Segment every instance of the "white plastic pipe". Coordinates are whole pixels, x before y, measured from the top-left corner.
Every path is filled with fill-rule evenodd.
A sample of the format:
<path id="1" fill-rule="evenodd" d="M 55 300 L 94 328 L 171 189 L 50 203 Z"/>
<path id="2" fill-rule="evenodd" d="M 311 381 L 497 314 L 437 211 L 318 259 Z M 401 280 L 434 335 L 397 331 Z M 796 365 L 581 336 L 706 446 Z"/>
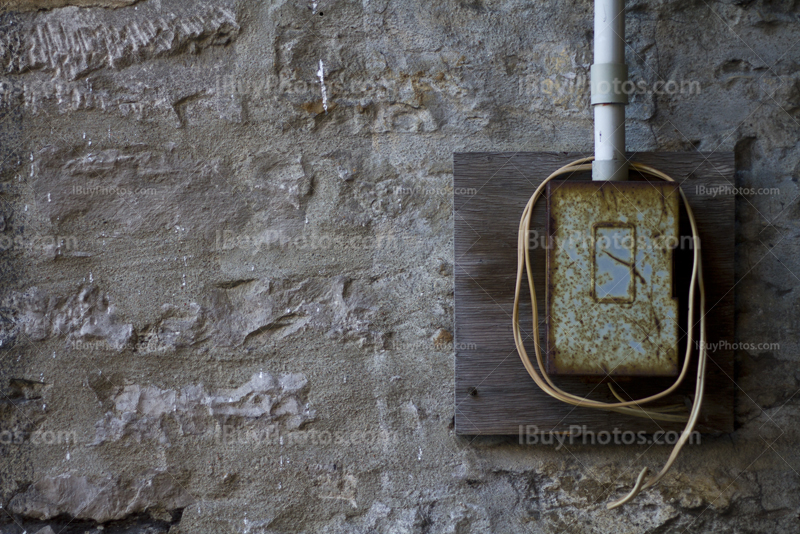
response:
<path id="1" fill-rule="evenodd" d="M 627 180 L 627 170 L 620 171 L 619 167 L 625 164 L 625 105 L 617 103 L 594 104 L 594 127 L 595 161 L 612 163 L 594 165 L 593 180 Z M 596 0 L 594 7 L 594 64 L 625 64 L 624 49 L 625 45 L 624 0 Z"/>
<path id="2" fill-rule="evenodd" d="M 599 104 L 594 106 L 594 129 L 595 157 L 596 161 L 615 160 L 625 161 L 625 145 L 626 141 L 625 134 L 625 106 L 618 104 Z"/>
<path id="3" fill-rule="evenodd" d="M 624 34 L 625 30 L 624 19 L 624 0 L 596 0 L 594 7 L 594 63 L 624 63 Z"/>

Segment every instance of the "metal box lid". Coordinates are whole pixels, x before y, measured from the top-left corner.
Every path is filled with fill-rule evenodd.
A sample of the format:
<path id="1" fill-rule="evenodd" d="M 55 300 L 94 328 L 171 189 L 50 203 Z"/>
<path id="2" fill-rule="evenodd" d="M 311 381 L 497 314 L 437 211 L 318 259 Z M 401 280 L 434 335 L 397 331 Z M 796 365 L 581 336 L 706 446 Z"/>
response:
<path id="1" fill-rule="evenodd" d="M 678 371 L 678 304 L 674 289 L 672 252 L 679 240 L 679 185 L 674 183 L 553 181 L 547 185 L 547 262 L 546 307 L 547 373 L 554 375 L 619 376 L 675 376 Z"/>

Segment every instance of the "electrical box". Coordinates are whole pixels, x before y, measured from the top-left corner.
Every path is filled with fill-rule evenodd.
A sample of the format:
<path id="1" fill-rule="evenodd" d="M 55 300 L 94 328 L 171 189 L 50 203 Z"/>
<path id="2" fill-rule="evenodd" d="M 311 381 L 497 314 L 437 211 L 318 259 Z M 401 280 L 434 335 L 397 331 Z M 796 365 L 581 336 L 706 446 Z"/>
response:
<path id="1" fill-rule="evenodd" d="M 674 286 L 673 249 L 678 245 L 680 194 L 678 184 L 640 181 L 612 182 L 553 181 L 547 187 L 547 205 L 546 336 L 546 371 L 552 375 L 607 376 L 675 376 L 678 372 L 678 301 Z"/>
<path id="2" fill-rule="evenodd" d="M 534 431 L 572 433 L 577 425 L 583 432 L 642 431 L 649 433 L 684 429 L 684 423 L 655 420 L 602 410 L 579 408 L 555 400 L 534 383 L 517 354 L 512 328 L 517 270 L 520 217 L 534 190 L 555 170 L 587 155 L 583 153 L 460 153 L 454 155 L 454 191 L 471 194 L 453 194 L 454 257 L 454 337 L 455 383 L 454 400 L 455 432 L 459 435 L 514 435 L 523 440 Z M 714 194 L 735 179 L 734 153 L 679 152 L 627 154 L 631 161 L 654 167 L 674 178 L 692 207 L 702 242 L 708 344 L 718 349 L 708 352 L 703 406 L 696 429 L 704 433 L 731 433 L 734 428 L 734 353 L 728 340 L 734 339 L 734 276 L 735 196 Z M 523 298 L 518 311 L 522 336 L 531 355 L 535 342 L 541 344 L 543 363 L 547 369 L 547 260 L 547 203 L 544 197 L 534 207 L 531 220 L 531 256 L 541 339 L 532 336 L 533 311 L 527 281 L 523 275 Z M 662 213 L 661 202 L 666 202 L 668 226 L 674 230 L 676 205 L 682 198 L 675 185 L 631 181 L 604 183 L 618 203 L 616 213 L 625 215 L 628 220 L 594 218 L 594 222 L 637 222 L 642 205 L 653 205 L 627 188 L 642 187 L 657 194 L 655 213 Z M 669 299 L 679 312 L 677 329 L 680 351 L 677 358 L 678 370 L 684 365 L 689 280 L 694 252 L 680 201 L 681 235 L 678 249 L 668 252 L 676 261 L 672 276 L 677 305 L 670 290 L 652 289 L 652 293 Z M 576 395 L 609 402 L 616 400 L 608 387 L 598 386 L 599 375 L 581 375 L 569 369 L 567 375 L 552 376 L 558 386 Z M 585 343 L 600 363 L 613 354 L 611 341 L 606 342 L 596 314 L 591 318 L 588 305 L 569 304 L 586 327 Z M 624 380 L 614 377 L 619 393 L 626 398 L 645 398 L 674 384 L 674 376 Z M 694 350 L 684 382 L 663 401 L 663 405 L 683 404 L 695 394 L 696 354 Z M 641 301 L 648 291 L 635 272 L 634 302 L 592 302 L 591 306 L 624 307 L 650 303 Z M 578 196 L 570 197 L 584 209 L 594 209 L 606 200 L 596 197 L 597 188 L 588 190 L 584 203 Z M 584 215 L 567 210 L 563 221 L 557 207 L 550 222 L 550 229 Z M 576 172 L 568 182 L 583 182 L 591 189 L 590 172 Z M 581 275 L 588 291 L 592 275 L 590 262 Z M 628 371 L 656 374 L 654 365 Z M 570 186 L 556 180 L 551 183 L 551 192 Z M 612 362 L 604 362 L 610 371 L 614 370 Z M 625 297 L 611 292 L 608 297 Z M 658 239 L 667 246 L 670 239 Z M 695 341 L 700 328 L 694 327 Z M 644 360 L 640 352 L 635 361 Z"/>

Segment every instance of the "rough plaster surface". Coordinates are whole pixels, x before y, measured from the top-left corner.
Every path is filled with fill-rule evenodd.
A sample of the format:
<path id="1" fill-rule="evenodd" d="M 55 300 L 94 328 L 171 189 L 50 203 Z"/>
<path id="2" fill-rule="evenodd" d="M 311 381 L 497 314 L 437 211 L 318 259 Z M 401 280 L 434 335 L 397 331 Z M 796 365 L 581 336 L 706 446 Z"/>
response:
<path id="1" fill-rule="evenodd" d="M 800 87 L 798 6 L 791 2 L 628 1 L 628 61 L 632 77 L 652 88 L 657 81 L 698 81 L 694 94 L 636 94 L 627 112 L 630 149 L 736 151 L 736 187 L 772 189 L 737 197 L 737 372 L 737 431 L 688 447 L 666 480 L 622 510 L 607 511 L 604 503 L 630 486 L 640 465 L 661 468 L 668 446 L 521 446 L 515 438 L 462 438 L 453 431 L 452 153 L 458 151 L 591 151 L 592 133 L 586 80 L 591 59 L 592 3 L 497 1 L 141 1 L 7 1 L 0 17 L 0 381 L 0 532 L 307 533 L 648 532 L 797 532 L 800 528 L 800 403 L 798 278 Z"/>

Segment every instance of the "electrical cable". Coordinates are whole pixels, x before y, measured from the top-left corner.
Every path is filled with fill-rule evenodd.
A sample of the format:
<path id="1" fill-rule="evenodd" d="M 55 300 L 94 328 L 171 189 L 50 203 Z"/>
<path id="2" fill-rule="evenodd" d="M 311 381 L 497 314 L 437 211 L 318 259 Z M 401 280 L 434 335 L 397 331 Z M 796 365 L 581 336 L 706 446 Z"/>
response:
<path id="1" fill-rule="evenodd" d="M 661 471 L 645 482 L 648 468 L 642 469 L 632 490 L 624 497 L 607 505 L 609 509 L 619 507 L 635 498 L 639 493 L 655 485 L 669 470 L 694 429 L 698 420 L 705 386 L 706 347 L 705 292 L 702 275 L 702 263 L 697 225 L 692 209 L 683 191 L 678 187 L 692 229 L 694 256 L 689 292 L 687 343 L 683 366 L 679 375 L 673 384 L 662 392 L 638 400 L 624 401 L 610 385 L 612 393 L 620 402 L 612 403 L 597 401 L 571 394 L 558 388 L 546 372 L 539 344 L 538 313 L 530 254 L 530 228 L 533 210 L 547 183 L 561 175 L 582 171 L 590 171 L 592 158 L 584 158 L 575 161 L 555 171 L 539 185 L 527 203 L 520 221 L 518 239 L 518 264 L 512 322 L 516 347 L 524 366 L 535 383 L 546 393 L 555 398 L 571 405 L 612 411 L 629 415 L 665 421 L 686 422 L 685 428 Z M 646 409 L 640 406 L 662 398 L 673 392 L 680 386 L 688 371 L 692 353 L 696 288 L 699 293 L 699 316 L 700 330 L 695 397 L 688 416 L 663 413 L 674 410 L 674 406 Z M 519 309 L 523 272 L 526 273 L 532 304 L 534 348 L 539 371 L 533 364 L 525 348 L 519 324 Z M 675 182 L 671 177 L 651 167 L 632 162 L 629 169 L 669 182 Z"/>

